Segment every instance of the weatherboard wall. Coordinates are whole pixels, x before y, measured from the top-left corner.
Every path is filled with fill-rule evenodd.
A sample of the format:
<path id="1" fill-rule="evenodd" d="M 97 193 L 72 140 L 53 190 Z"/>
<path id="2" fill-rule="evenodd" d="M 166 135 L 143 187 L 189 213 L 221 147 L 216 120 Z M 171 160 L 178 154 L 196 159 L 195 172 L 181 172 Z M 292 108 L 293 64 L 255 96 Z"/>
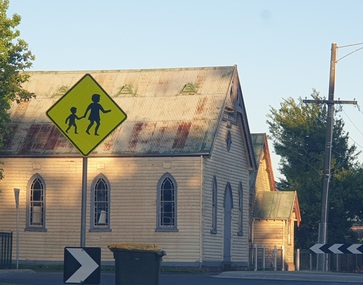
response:
<path id="1" fill-rule="evenodd" d="M 241 122 L 238 120 L 236 124 L 231 125 L 226 121 L 223 120 L 218 131 L 213 151 L 211 156 L 204 159 L 204 173 L 203 214 L 203 260 L 206 264 L 211 263 L 217 263 L 223 260 L 224 240 L 224 212 L 225 192 L 227 183 L 231 184 L 233 204 L 231 222 L 231 261 L 246 266 L 248 265 L 248 259 L 249 245 L 248 241 L 249 231 L 248 227 L 249 219 L 249 207 L 248 203 L 249 191 L 249 168 L 247 160 L 247 152 L 242 129 Z M 216 233 L 211 233 L 212 225 L 212 185 L 214 176 L 216 176 L 217 182 L 217 229 Z M 243 204 L 243 232 L 239 234 L 239 199 L 238 188 L 241 181 L 244 195 Z M 227 132 L 231 132 L 232 143 L 230 151 L 227 150 L 226 144 Z"/>
<path id="2" fill-rule="evenodd" d="M 111 211 L 111 231 L 105 232 L 89 232 L 90 218 L 90 191 L 88 191 L 86 246 L 101 247 L 102 251 L 102 261 L 113 261 L 112 253 L 107 249 L 107 245 L 117 243 L 155 243 L 166 251 L 168 255 L 163 258 L 164 262 L 196 263 L 200 261 L 200 158 L 133 158 L 90 158 L 88 160 L 88 190 L 95 176 L 102 174 L 110 181 Z M 0 231 L 16 231 L 16 211 L 13 190 L 14 186 L 20 189 L 20 211 L 19 256 L 20 260 L 59 261 L 63 260 L 63 251 L 65 246 L 79 246 L 80 242 L 82 169 L 82 158 L 14 158 L 3 159 L 6 179 L 0 181 L 1 196 L 0 221 Z M 178 189 L 178 232 L 156 232 L 156 190 L 158 181 L 167 171 L 175 178 Z M 25 230 L 26 218 L 26 190 L 29 179 L 36 173 L 40 174 L 46 185 L 46 231 L 31 231 Z"/>
<path id="3" fill-rule="evenodd" d="M 262 152 L 261 159 L 259 163 L 258 171 L 255 186 L 256 192 L 261 191 L 272 191 L 273 188 L 270 182 L 269 177 L 269 171 L 268 167 L 269 167 L 267 160 L 265 157 L 264 152 Z"/>
<path id="4" fill-rule="evenodd" d="M 265 247 L 272 252 L 275 246 L 279 250 L 283 248 L 285 264 L 287 270 L 295 270 L 294 263 L 294 221 L 289 220 L 271 219 L 267 220 L 259 219 L 255 219 L 252 224 L 253 228 L 253 244 L 260 248 Z"/>

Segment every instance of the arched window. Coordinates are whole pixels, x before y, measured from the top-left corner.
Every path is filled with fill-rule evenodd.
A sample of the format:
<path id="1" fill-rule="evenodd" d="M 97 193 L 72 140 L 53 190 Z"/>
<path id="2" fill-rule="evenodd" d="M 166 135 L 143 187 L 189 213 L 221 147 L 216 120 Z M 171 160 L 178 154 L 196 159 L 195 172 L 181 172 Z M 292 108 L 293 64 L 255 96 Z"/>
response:
<path id="1" fill-rule="evenodd" d="M 104 175 L 100 174 L 93 180 L 91 188 L 91 230 L 98 231 L 110 230 L 110 185 L 107 179 Z"/>
<path id="2" fill-rule="evenodd" d="M 175 180 L 170 173 L 165 173 L 160 179 L 157 186 L 157 229 L 155 230 L 162 231 L 177 231 L 177 185 Z"/>
<path id="3" fill-rule="evenodd" d="M 224 233 L 223 242 L 223 261 L 226 262 L 230 262 L 231 260 L 232 237 L 232 226 L 233 228 L 232 219 L 233 197 L 233 195 L 231 185 L 228 181 L 227 183 L 224 195 L 224 220 L 223 235 Z"/>
<path id="4" fill-rule="evenodd" d="M 244 234 L 243 227 L 244 218 L 243 214 L 244 206 L 243 208 L 244 199 L 242 183 L 241 181 L 239 184 L 238 190 L 239 196 L 239 226 L 238 235 L 242 236 Z"/>
<path id="5" fill-rule="evenodd" d="M 216 234 L 217 232 L 217 194 L 217 180 L 216 176 L 213 176 L 212 187 L 212 208 L 211 217 L 212 225 L 211 232 L 212 234 Z"/>
<path id="6" fill-rule="evenodd" d="M 46 215 L 45 206 L 45 184 L 43 178 L 38 174 L 34 174 L 28 183 L 27 190 L 27 197 L 26 230 L 33 231 L 45 231 L 45 213 Z"/>

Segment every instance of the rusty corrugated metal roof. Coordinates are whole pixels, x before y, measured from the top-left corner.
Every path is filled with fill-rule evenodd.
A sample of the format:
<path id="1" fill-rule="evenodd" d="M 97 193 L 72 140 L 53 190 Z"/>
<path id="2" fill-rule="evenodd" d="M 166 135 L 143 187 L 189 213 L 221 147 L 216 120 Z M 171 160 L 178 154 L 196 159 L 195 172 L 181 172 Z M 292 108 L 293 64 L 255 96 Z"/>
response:
<path id="1" fill-rule="evenodd" d="M 91 74 L 102 87 L 127 114 L 127 120 L 105 139 L 91 154 L 104 156 L 111 155 L 129 156 L 140 155 L 163 155 L 208 154 L 211 150 L 217 127 L 231 87 L 236 66 L 226 67 L 190 68 L 127 70 L 103 71 L 43 72 L 30 72 L 30 80 L 23 86 L 27 90 L 36 94 L 36 98 L 21 104 L 13 104 L 10 112 L 12 120 L 12 134 L 6 142 L 5 147 L 0 151 L 0 155 L 23 156 L 78 155 L 78 151 L 51 122 L 46 115 L 46 111 L 79 80 L 87 73 Z"/>

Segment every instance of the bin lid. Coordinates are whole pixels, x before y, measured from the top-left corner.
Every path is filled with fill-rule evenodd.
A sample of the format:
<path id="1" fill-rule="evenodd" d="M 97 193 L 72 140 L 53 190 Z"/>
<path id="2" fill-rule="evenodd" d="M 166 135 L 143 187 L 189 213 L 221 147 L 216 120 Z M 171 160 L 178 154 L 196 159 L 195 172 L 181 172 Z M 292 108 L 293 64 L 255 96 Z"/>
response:
<path id="1" fill-rule="evenodd" d="M 121 243 L 117 244 L 112 244 L 108 245 L 108 248 L 113 252 L 116 250 L 138 251 L 148 251 L 155 252 L 161 255 L 166 255 L 166 252 L 159 247 L 157 245 L 153 244 L 125 243 Z"/>

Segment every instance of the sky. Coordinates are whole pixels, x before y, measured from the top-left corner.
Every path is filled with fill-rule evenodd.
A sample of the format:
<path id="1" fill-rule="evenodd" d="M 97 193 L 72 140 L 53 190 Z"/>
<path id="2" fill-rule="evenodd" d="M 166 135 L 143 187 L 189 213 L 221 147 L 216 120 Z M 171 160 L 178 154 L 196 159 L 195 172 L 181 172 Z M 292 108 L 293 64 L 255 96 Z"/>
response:
<path id="1" fill-rule="evenodd" d="M 363 0 L 304 0 L 185 0 L 181 1 L 165 0 L 134 0 L 130 1 L 112 0 L 47 0 L 10 0 L 8 15 L 19 14 L 22 18 L 21 24 L 17 27 L 20 31 L 20 38 L 25 40 L 36 57 L 31 71 L 111 70 L 132 69 L 200 67 L 237 65 L 251 133 L 269 133 L 267 121 L 271 108 L 279 108 L 283 100 L 291 97 L 295 99 L 310 97 L 314 88 L 323 96 L 328 96 L 331 49 L 332 42 L 338 44 L 335 89 L 335 100 L 357 100 L 357 105 L 345 105 L 335 114 L 343 119 L 352 144 L 357 146 L 358 151 L 363 151 L 363 91 L 361 87 L 363 71 Z M 270 146 L 275 176 L 279 177 L 278 166 L 279 160 L 270 141 Z M 359 158 L 363 163 L 363 154 Z"/>

